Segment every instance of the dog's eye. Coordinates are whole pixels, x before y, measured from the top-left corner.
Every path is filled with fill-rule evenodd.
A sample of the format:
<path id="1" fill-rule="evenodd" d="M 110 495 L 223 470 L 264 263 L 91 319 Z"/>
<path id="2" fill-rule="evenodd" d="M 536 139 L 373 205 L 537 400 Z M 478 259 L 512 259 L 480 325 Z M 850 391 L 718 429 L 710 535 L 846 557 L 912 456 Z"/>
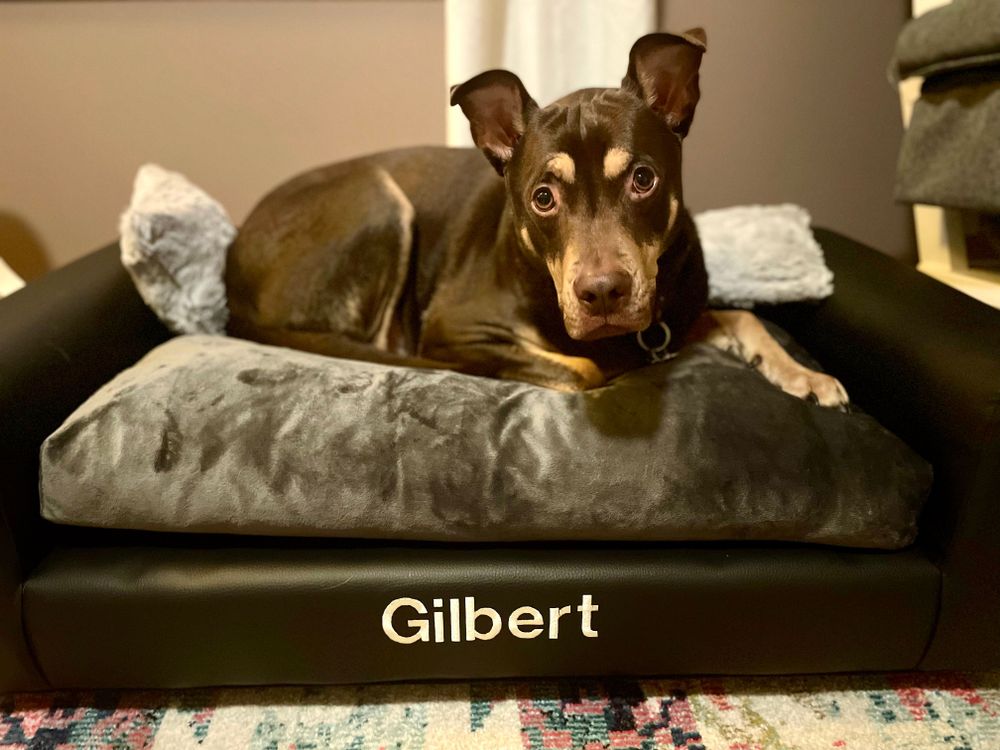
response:
<path id="1" fill-rule="evenodd" d="M 639 194 L 645 194 L 652 190 L 656 182 L 656 174 L 652 169 L 646 166 L 639 166 L 634 170 L 632 178 L 632 186 L 634 191 Z"/>
<path id="2" fill-rule="evenodd" d="M 546 186 L 541 186 L 535 190 L 532 196 L 532 205 L 537 212 L 543 214 L 553 211 L 556 205 L 556 200 L 552 189 Z"/>

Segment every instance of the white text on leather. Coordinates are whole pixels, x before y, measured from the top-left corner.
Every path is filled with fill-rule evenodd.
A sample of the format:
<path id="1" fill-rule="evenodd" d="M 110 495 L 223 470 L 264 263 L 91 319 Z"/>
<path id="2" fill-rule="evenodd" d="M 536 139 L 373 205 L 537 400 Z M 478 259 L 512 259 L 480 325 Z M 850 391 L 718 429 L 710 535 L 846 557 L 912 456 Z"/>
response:
<path id="1" fill-rule="evenodd" d="M 418 598 L 402 597 L 391 601 L 384 610 L 382 616 L 382 628 L 388 638 L 397 643 L 408 644 L 419 642 L 450 642 L 490 640 L 496 637 L 506 625 L 506 630 L 516 638 L 534 639 L 546 632 L 549 639 L 558 639 L 561 631 L 576 624 L 572 605 L 548 608 L 547 614 L 534 607 L 522 606 L 515 609 L 505 618 L 493 607 L 476 607 L 475 597 L 453 598 L 448 599 L 434 598 L 430 610 Z M 575 609 L 579 616 L 580 634 L 589 638 L 599 637 L 593 625 L 593 615 L 600 607 L 592 602 L 592 595 L 584 594 Z"/>

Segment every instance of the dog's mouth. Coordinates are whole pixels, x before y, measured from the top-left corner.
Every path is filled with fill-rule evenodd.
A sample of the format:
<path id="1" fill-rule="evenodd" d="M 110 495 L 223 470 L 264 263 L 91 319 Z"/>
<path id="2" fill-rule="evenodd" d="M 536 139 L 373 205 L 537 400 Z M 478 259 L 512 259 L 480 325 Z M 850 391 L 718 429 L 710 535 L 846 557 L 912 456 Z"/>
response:
<path id="1" fill-rule="evenodd" d="M 584 333 L 579 339 L 583 341 L 592 341 L 622 335 L 629 333 L 631 329 L 622 326 L 610 324 L 601 324 L 597 327 Z"/>
<path id="2" fill-rule="evenodd" d="M 651 313 L 648 309 L 637 314 L 616 314 L 604 316 L 581 315 L 572 320 L 565 319 L 567 331 L 573 339 L 583 341 L 593 341 L 643 331 L 650 325 Z"/>

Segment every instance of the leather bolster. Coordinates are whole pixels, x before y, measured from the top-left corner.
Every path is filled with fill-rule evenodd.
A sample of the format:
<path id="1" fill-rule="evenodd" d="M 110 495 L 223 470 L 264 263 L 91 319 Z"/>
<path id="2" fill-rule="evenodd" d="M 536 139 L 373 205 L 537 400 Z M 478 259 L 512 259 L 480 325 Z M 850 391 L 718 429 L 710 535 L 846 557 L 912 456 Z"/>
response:
<path id="1" fill-rule="evenodd" d="M 119 251 L 116 243 L 44 277 L 0 301 L 0 475 L 4 478 L 0 491 L 0 631 L 6 635 L 0 640 L 0 690 L 40 688 L 45 686 L 22 634 L 21 611 L 21 583 L 49 547 L 44 524 L 38 515 L 38 450 L 42 441 L 97 387 L 170 335 L 143 303 L 119 261 Z"/>
<path id="2" fill-rule="evenodd" d="M 0 302 L 0 432 L 0 455 L 4 464 L 4 482 L 0 505 L 21 566 L 29 570 L 46 548 L 42 522 L 38 518 L 38 452 L 41 442 L 85 399 L 112 376 L 141 357 L 147 351 L 170 335 L 144 304 L 120 263 L 117 243 L 89 255 L 34 282 Z"/>
<path id="3" fill-rule="evenodd" d="M 815 231 L 835 278 L 834 296 L 817 305 L 788 305 L 765 313 L 788 330 L 833 374 L 842 380 L 853 400 L 933 463 L 935 474 L 934 490 L 921 522 L 921 541 L 941 565 L 943 577 L 942 608 L 937 632 L 923 667 L 976 668 L 969 644 L 980 643 L 982 664 L 1000 659 L 1000 633 L 994 625 L 1000 620 L 1000 354 L 1000 312 L 867 247 L 827 230 Z"/>

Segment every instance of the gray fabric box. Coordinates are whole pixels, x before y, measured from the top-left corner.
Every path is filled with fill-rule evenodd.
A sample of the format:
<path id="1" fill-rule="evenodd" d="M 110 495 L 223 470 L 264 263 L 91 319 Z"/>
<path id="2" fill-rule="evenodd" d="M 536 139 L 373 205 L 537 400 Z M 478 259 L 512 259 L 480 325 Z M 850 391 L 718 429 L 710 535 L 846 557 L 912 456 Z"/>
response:
<path id="1" fill-rule="evenodd" d="M 928 204 L 1000 214 L 1000 65 L 994 72 L 968 71 L 925 81 L 921 98 L 915 104 L 910 124 L 903 138 L 897 172 L 896 199 L 906 202 Z"/>

